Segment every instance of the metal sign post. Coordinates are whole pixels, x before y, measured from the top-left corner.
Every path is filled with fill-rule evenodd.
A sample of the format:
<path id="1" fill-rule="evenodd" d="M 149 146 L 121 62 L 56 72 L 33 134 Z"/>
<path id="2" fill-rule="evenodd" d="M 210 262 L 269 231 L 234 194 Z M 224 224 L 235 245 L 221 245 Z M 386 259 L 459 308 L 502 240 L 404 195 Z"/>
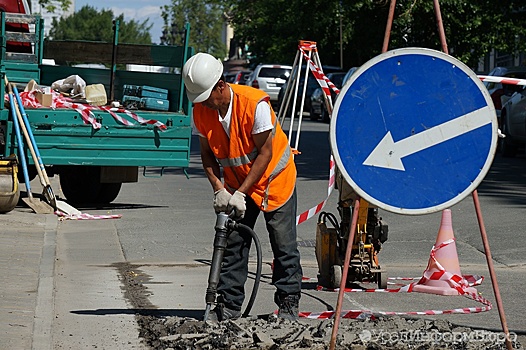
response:
<path id="1" fill-rule="evenodd" d="M 383 209 L 400 214 L 426 214 L 446 209 L 472 194 L 503 330 L 506 335 L 506 345 L 508 349 L 512 348 L 479 203 L 476 189 L 489 170 L 496 150 L 497 138 L 497 123 L 495 109 L 488 92 L 474 72 L 461 62 L 448 55 L 438 0 L 434 1 L 443 52 L 420 48 L 408 48 L 386 52 L 364 64 L 351 78 L 342 91 L 334 109 L 330 131 L 331 147 L 336 163 L 344 178 L 361 197 Z M 342 278 L 330 348 L 335 349 L 345 284 Z M 389 16 L 384 47 L 386 51 L 392 11 Z M 348 246 L 345 261 L 343 274 L 347 272 L 349 250 Z M 394 10 L 395 0 L 392 0 L 390 8 Z M 354 227 L 350 227 L 350 235 L 354 235 Z"/>

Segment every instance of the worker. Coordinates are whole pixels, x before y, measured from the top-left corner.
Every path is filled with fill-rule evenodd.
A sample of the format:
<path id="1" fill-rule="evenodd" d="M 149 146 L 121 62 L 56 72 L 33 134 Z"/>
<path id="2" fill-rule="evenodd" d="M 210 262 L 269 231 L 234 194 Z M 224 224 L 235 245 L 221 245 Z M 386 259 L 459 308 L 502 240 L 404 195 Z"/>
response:
<path id="1" fill-rule="evenodd" d="M 259 214 L 263 212 L 274 258 L 272 282 L 276 288 L 274 299 L 279 308 L 278 317 L 293 320 L 297 319 L 301 287 L 302 271 L 297 243 L 296 222 L 297 199 L 295 186 L 296 169 L 290 146 L 270 104 L 268 95 L 261 90 L 242 85 L 229 85 L 224 79 L 222 62 L 207 53 L 197 53 L 188 60 L 183 68 L 183 78 L 189 100 L 194 103 L 193 112 L 193 130 L 199 136 L 202 164 L 206 175 L 214 191 L 213 206 L 216 213 L 223 212 L 230 214 L 237 222 L 253 229 Z M 234 231 L 229 235 L 217 289 L 217 304 L 208 319 L 221 321 L 240 317 L 245 294 L 244 287 L 248 274 L 248 262 L 252 237 L 244 232 Z"/>

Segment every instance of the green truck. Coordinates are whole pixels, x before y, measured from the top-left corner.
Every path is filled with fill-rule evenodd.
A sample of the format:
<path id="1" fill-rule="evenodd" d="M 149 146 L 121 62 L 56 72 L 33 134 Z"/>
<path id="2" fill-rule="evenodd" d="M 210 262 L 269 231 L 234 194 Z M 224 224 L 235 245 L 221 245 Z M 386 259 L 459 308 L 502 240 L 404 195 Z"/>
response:
<path id="1" fill-rule="evenodd" d="M 49 175 L 58 174 L 62 191 L 70 203 L 109 203 L 116 198 L 123 182 L 138 182 L 139 167 L 187 167 L 189 162 L 191 133 L 191 105 L 186 96 L 181 75 L 182 65 L 194 52 L 188 45 L 189 26 L 186 27 L 184 46 L 150 45 L 132 45 L 118 42 L 119 22 L 114 23 L 114 39 L 112 43 L 79 41 L 52 41 L 44 40 L 43 20 L 38 16 L 14 14 L 1 12 L 1 32 L 0 73 L 3 81 L 5 76 L 12 83 L 16 83 L 20 92 L 32 79 L 40 86 L 51 86 L 53 82 L 75 75 L 81 77 L 87 85 L 102 84 L 107 95 L 108 106 L 91 107 L 91 116 L 100 128 L 85 122 L 81 113 L 84 104 L 77 108 L 25 108 L 35 140 Z M 120 109 L 114 109 L 114 115 L 108 111 L 110 102 L 123 100 L 125 86 L 152 86 L 167 91 L 168 109 L 164 111 L 143 109 L 133 110 L 131 115 Z M 6 98 L 0 101 L 0 156 L 5 158 L 18 153 L 12 115 Z M 165 72 L 128 71 L 125 67 L 130 64 L 165 67 Z M 35 164 L 26 145 L 24 152 L 29 162 L 30 171 Z M 96 63 L 103 68 L 93 68 L 72 63 Z M 156 121 L 165 126 L 165 130 L 143 120 Z M 43 65 L 43 59 L 54 59 L 55 65 Z M 6 87 L 1 83 L 0 92 L 6 97 Z M 14 22 L 19 28 L 17 32 L 10 31 Z M 14 46 L 16 52 L 10 52 Z"/>

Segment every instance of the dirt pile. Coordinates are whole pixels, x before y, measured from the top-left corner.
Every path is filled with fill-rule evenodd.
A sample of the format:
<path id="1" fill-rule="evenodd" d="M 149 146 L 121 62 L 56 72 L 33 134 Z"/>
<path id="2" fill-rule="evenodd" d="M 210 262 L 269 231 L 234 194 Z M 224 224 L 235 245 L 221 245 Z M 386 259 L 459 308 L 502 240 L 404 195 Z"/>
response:
<path id="1" fill-rule="evenodd" d="M 155 349 L 204 349 L 328 349 L 332 332 L 333 320 L 318 320 L 302 319 L 298 322 L 279 319 L 273 316 L 262 318 L 248 318 L 217 323 L 199 321 L 190 318 L 142 316 L 141 321 L 141 336 L 148 345 Z M 341 319 L 336 349 L 463 349 L 467 350 L 484 349 L 506 349 L 504 334 L 456 326 L 445 320 L 406 319 L 399 317 L 382 317 L 373 319 L 369 318 L 364 320 Z M 514 349 L 524 349 L 516 339 L 516 335 L 512 334 L 512 338 Z"/>

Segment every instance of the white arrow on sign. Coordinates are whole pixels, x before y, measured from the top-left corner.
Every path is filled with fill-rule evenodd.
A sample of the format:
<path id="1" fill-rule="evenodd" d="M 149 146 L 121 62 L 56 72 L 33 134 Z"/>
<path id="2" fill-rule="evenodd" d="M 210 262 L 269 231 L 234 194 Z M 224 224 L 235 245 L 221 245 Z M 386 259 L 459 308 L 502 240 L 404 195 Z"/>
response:
<path id="1" fill-rule="evenodd" d="M 389 130 L 388 132 L 366 159 L 362 165 L 366 165 L 391 169 L 396 170 L 405 171 L 402 158 L 431 147 L 491 123 L 490 112 L 489 105 L 441 124 L 419 133 L 395 142 L 394 141 Z"/>

